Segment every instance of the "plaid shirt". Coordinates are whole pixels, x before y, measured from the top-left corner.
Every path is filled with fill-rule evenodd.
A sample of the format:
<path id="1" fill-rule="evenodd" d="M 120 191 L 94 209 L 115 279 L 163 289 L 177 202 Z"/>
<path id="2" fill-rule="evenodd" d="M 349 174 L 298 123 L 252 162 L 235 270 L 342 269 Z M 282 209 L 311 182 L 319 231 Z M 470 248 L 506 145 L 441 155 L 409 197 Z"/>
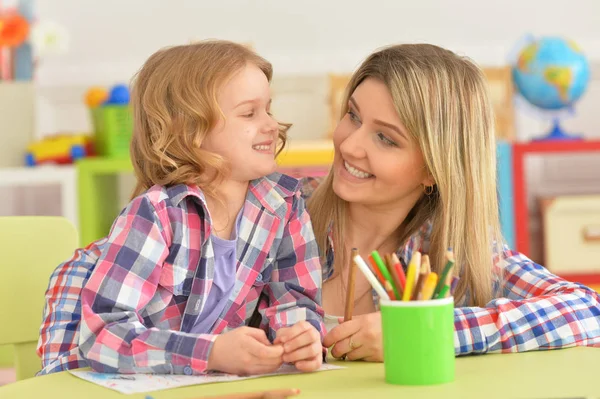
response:
<path id="1" fill-rule="evenodd" d="M 240 326 L 252 324 L 264 328 L 272 341 L 279 328 L 307 320 L 323 334 L 321 299 L 321 274 L 317 248 L 309 218 L 299 193 L 297 180 L 280 174 L 274 174 L 251 182 L 244 206 L 237 243 L 238 267 L 233 293 L 210 334 L 189 334 L 206 301 L 214 273 L 214 254 L 210 234 L 212 226 L 202 192 L 198 188 L 181 185 L 169 188 L 155 186 L 131 202 L 116 220 L 109 236 L 76 253 L 72 259 L 59 266 L 51 278 L 38 349 L 45 367 L 40 374 L 88 365 L 102 372 L 199 374 L 205 372 L 211 348 L 218 335 Z"/>
<path id="2" fill-rule="evenodd" d="M 551 273 L 522 254 L 505 247 L 504 253 L 495 262 L 494 298 L 484 307 L 467 307 L 468 295 L 459 302 L 454 310 L 455 320 L 455 355 L 462 355 L 476 353 L 507 352 L 517 352 L 561 348 L 576 346 L 593 346 L 600 347 L 600 296 L 593 290 L 580 284 L 567 281 Z M 405 268 L 415 250 L 427 253 L 429 246 L 432 225 L 429 221 L 396 252 Z M 330 233 L 329 239 L 330 243 L 323 266 L 323 280 L 330 278 L 333 273 L 333 238 Z M 320 179 L 306 178 L 302 181 L 302 193 L 305 198 L 309 197 L 320 182 Z M 378 296 L 373 290 L 373 300 L 378 309 Z"/>

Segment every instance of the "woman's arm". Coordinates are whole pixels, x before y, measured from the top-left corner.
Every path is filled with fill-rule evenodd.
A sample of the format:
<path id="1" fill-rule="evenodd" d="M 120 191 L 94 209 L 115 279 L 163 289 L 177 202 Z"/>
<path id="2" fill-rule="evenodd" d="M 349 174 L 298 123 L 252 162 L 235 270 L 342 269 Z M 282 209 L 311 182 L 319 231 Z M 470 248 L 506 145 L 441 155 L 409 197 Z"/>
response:
<path id="1" fill-rule="evenodd" d="M 474 353 L 499 352 L 517 352 L 577 346 L 600 346 L 600 298 L 596 292 L 580 284 L 569 282 L 558 277 L 518 252 L 505 250 L 505 259 L 500 261 L 502 297 L 493 300 L 487 304 L 485 308 L 469 307 L 455 309 L 455 354 L 460 355 Z"/>

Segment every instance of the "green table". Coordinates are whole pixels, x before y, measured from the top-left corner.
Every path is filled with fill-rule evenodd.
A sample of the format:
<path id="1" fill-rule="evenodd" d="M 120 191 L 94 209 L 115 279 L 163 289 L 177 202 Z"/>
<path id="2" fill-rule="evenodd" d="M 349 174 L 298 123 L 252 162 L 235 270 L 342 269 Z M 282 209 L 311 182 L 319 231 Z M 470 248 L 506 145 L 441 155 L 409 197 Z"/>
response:
<path id="1" fill-rule="evenodd" d="M 63 399 L 74 398 L 99 399 L 122 398 L 144 398 L 147 394 L 155 398 L 198 398 L 208 396 L 286 388 L 299 388 L 303 392 L 297 398 L 342 398 L 346 399 L 413 398 L 571 398 L 579 397 L 600 398 L 600 382 L 597 375 L 597 365 L 600 358 L 600 348 L 575 348 L 551 351 L 462 357 L 457 359 L 455 382 L 443 385 L 422 387 L 404 387 L 388 385 L 384 381 L 383 364 L 355 362 L 333 362 L 347 369 L 300 375 L 261 378 L 229 383 L 200 385 L 142 394 L 126 395 L 92 384 L 65 372 L 26 380 L 0 387 L 0 398 L 35 398 L 46 399 L 59 398 Z"/>

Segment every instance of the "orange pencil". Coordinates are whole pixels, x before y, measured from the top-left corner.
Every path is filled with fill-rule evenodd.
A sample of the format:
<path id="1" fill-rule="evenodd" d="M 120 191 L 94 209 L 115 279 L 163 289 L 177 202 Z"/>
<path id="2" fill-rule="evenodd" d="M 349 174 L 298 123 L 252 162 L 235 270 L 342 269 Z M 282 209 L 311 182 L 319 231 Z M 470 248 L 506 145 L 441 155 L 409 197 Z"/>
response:
<path id="1" fill-rule="evenodd" d="M 395 300 L 397 299 L 392 286 L 390 282 L 386 280 L 384 283 L 384 288 L 388 294 L 391 300 Z"/>
<path id="2" fill-rule="evenodd" d="M 437 284 L 438 277 L 437 273 L 433 272 L 427 276 L 423 285 L 422 290 L 420 296 L 421 300 L 429 300 L 431 299 Z"/>
<path id="3" fill-rule="evenodd" d="M 369 255 L 368 258 L 371 268 L 374 273 L 379 281 L 384 287 L 385 285 L 385 281 L 387 281 L 383 276 L 372 255 Z"/>

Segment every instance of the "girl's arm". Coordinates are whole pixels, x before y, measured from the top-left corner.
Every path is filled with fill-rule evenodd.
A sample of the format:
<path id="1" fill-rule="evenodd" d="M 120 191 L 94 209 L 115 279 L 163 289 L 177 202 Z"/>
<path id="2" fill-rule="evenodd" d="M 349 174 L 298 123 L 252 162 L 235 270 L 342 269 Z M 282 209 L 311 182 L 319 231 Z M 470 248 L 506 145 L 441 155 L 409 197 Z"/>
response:
<path id="1" fill-rule="evenodd" d="M 158 284 L 169 283 L 169 273 L 163 274 L 163 265 L 168 256 L 172 233 L 166 211 L 158 213 L 154 206 L 146 196 L 135 198 L 115 221 L 106 246 L 88 282 L 81 291 L 82 315 L 79 344 L 81 352 L 95 370 L 103 372 L 196 374 L 206 371 L 209 354 L 217 335 L 201 335 L 185 333 L 169 329 L 147 328 L 148 324 L 156 323 L 163 314 L 182 313 L 171 300 L 172 294 Z"/>
<path id="2" fill-rule="evenodd" d="M 485 308 L 469 307 L 455 309 L 455 353 L 459 355 L 471 353 L 502 352 L 517 352 L 577 346 L 600 346 L 600 298 L 596 292 L 580 284 L 569 282 L 558 277 L 521 254 L 507 249 L 505 253 L 505 259 L 500 261 L 502 297 L 493 300 L 487 304 Z"/>
<path id="3" fill-rule="evenodd" d="M 283 235 L 276 257 L 270 281 L 266 286 L 264 291 L 269 299 L 269 307 L 261 310 L 263 317 L 268 319 L 269 324 L 268 335 L 270 339 L 274 340 L 278 329 L 294 325 L 300 321 L 306 320 L 323 336 L 325 331 L 323 321 L 323 310 L 321 306 L 321 295 L 322 283 L 321 268 L 317 246 L 309 216 L 305 208 L 304 201 L 298 192 L 293 199 L 290 213 L 283 231 Z"/>

